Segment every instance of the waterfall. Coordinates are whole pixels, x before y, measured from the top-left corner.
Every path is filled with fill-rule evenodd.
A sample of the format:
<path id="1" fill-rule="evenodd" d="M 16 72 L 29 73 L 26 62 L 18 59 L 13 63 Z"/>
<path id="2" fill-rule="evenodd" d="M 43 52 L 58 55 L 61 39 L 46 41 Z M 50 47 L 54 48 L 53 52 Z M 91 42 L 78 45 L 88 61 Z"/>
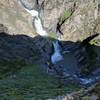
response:
<path id="1" fill-rule="evenodd" d="M 44 37 L 45 35 L 47 38 L 48 34 L 43 28 L 40 18 L 37 16 L 34 21 L 34 25 L 36 29 L 36 32 L 42 36 Z"/>
<path id="2" fill-rule="evenodd" d="M 25 10 L 33 17 L 33 23 L 35 27 L 37 33 L 41 36 L 45 37 L 49 37 L 50 33 L 49 35 L 47 32 L 43 27 L 41 20 L 41 12 L 38 10 L 33 10 L 33 7 L 30 7 L 30 4 L 28 7 L 27 3 L 24 2 L 27 0 L 20 0 L 22 5 L 23 5 Z M 60 37 L 57 38 L 58 40 L 52 42 L 54 51 L 52 55 L 51 56 L 51 60 L 52 64 L 55 64 L 60 61 L 64 59 L 61 53 L 61 47 L 58 41 L 60 40 Z M 95 75 L 88 78 L 89 77 L 80 77 L 76 75 L 78 74 L 72 75 L 74 76 L 70 75 L 70 74 L 68 75 L 73 77 L 70 77 L 76 80 L 76 81 L 82 85 L 92 84 L 93 83 L 97 81 L 100 81 L 100 77 L 94 74 L 97 73 L 99 72 L 93 72 L 95 73 L 92 75 Z M 92 39 L 97 36 L 98 36 L 98 34 L 94 34 L 96 35 L 91 36 L 83 41 L 81 44 L 84 45 L 90 41 Z M 62 53 L 66 53 L 71 52 L 77 49 L 79 47 L 73 48 L 75 47 L 70 47 L 66 48 L 66 50 Z M 97 16 L 97 14 L 96 16 L 97 12 L 96 10 L 95 15 L 95 20 Z M 34 1 L 36 0 L 32 0 Z"/>
<path id="3" fill-rule="evenodd" d="M 29 5 L 26 1 L 20 0 L 19 4 L 20 2 L 24 7 L 25 10 L 33 17 L 33 21 L 32 21 L 35 27 L 36 31 L 40 36 L 47 37 L 48 35 L 47 31 L 43 29 L 42 22 L 41 21 L 40 14 L 38 10 L 33 10 L 33 8 L 29 6 Z"/>
<path id="4" fill-rule="evenodd" d="M 60 52 L 61 52 L 61 48 L 58 42 L 58 41 L 54 42 L 53 41 L 54 52 L 51 57 L 51 62 L 54 64 L 59 61 L 63 60 L 63 57 Z"/>
<path id="5" fill-rule="evenodd" d="M 39 16 L 39 12 L 35 10 L 31 10 L 25 9 L 28 13 L 30 13 L 34 20 L 33 23 L 35 27 L 37 33 L 42 36 L 45 37 L 46 36 L 47 38 L 48 34 L 46 31 L 45 29 L 44 31 L 41 20 Z"/>
<path id="6" fill-rule="evenodd" d="M 30 14 L 31 14 L 31 15 L 33 18 L 33 24 L 35 27 L 36 31 L 39 35 L 44 37 L 48 37 L 49 35 L 46 30 L 44 30 L 41 20 L 40 16 L 40 12 L 37 10 L 29 9 L 29 6 L 28 9 L 26 5 L 22 0 L 21 3 L 23 5 L 25 10 Z M 58 39 L 57 41 L 53 42 L 54 52 L 51 56 L 51 62 L 54 64 L 59 61 L 63 59 L 62 55 L 61 54 L 61 48 L 58 42 L 59 38 Z"/>

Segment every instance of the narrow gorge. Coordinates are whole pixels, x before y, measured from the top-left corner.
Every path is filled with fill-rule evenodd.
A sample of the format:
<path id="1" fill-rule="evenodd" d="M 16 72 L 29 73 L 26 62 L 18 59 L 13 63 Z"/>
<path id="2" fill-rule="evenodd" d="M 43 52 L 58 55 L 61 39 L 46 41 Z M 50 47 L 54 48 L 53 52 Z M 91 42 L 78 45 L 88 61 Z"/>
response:
<path id="1" fill-rule="evenodd" d="M 49 0 L 7 0 L 9 1 L 2 0 L 0 3 L 0 11 L 1 15 L 0 24 L 0 99 L 2 100 L 6 99 L 9 100 L 17 99 L 15 100 L 50 100 L 48 99 L 55 100 L 88 100 L 83 98 L 89 97 L 89 100 L 93 100 L 99 100 L 100 96 L 99 92 L 100 90 L 100 52 L 99 54 L 100 48 L 100 4 L 99 0 L 53 0 L 55 1 Z M 94 97 L 96 99 L 90 99 Z"/>

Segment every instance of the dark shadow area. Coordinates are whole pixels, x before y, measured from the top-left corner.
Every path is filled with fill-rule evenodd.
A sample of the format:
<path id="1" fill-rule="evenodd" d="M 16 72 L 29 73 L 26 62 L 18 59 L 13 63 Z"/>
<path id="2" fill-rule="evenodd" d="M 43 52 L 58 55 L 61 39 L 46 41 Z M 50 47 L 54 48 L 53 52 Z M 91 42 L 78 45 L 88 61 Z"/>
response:
<path id="1" fill-rule="evenodd" d="M 40 36 L 37 36 L 33 38 L 25 35 L 9 35 L 5 32 L 1 32 L 0 35 L 0 86 L 0 96 L 3 98 L 12 98 L 12 97 L 16 98 L 20 96 L 20 98 L 30 98 L 30 95 L 34 97 L 51 98 L 53 95 L 53 97 L 66 93 L 66 91 L 78 90 L 81 83 L 82 86 L 87 85 L 87 82 L 84 81 L 90 81 L 89 85 L 90 84 L 97 82 L 100 78 L 100 55 L 99 50 L 100 52 L 100 47 L 98 46 L 92 45 L 88 42 L 93 38 L 86 39 L 82 42 L 78 41 L 79 42 L 65 41 L 59 41 L 60 46 L 61 44 L 62 50 L 62 54 L 64 58 L 64 60 L 54 65 L 52 64 L 51 63 L 50 57 L 54 50 L 53 49 L 52 40 L 56 41 L 58 40 L 48 38 L 44 38 Z M 92 81 L 90 80 L 85 80 L 81 78 L 83 77 L 88 78 L 92 77 L 90 78 L 96 79 Z M 41 68 L 43 70 L 40 70 L 40 66 Z M 77 75 L 78 77 L 75 76 Z M 2 91 L 3 88 L 3 93 Z M 22 97 L 25 96 L 27 97 Z"/>
<path id="2" fill-rule="evenodd" d="M 53 52 L 52 42 L 51 39 L 44 38 L 40 36 L 37 36 L 33 38 L 25 35 L 8 35 L 7 33 L 3 32 L 1 32 L 0 35 L 0 60 L 1 66 L 3 63 L 6 64 L 5 62 L 12 62 L 14 61 L 19 63 L 23 62 L 27 64 L 32 64 L 38 61 L 39 63 L 39 61 L 43 63 L 47 64 L 47 62 L 50 62 L 50 57 Z M 99 46 L 91 45 L 89 42 L 90 40 L 95 37 L 95 36 L 93 37 L 91 38 L 91 37 L 86 40 L 82 41 L 84 42 L 77 41 L 79 42 L 65 41 L 59 41 L 59 43 L 61 46 L 62 47 L 62 51 L 63 55 L 67 55 L 67 57 L 64 62 L 69 62 L 69 67 L 67 68 L 71 68 L 70 65 L 73 61 L 73 56 L 71 62 L 68 59 L 68 58 L 71 59 L 71 57 L 69 57 L 74 55 L 76 62 L 77 65 L 73 64 L 72 66 L 74 71 L 75 68 L 76 68 L 80 69 L 80 73 L 83 73 L 88 74 L 92 72 L 94 70 L 100 66 L 100 56 L 99 52 L 100 48 Z M 74 65 L 76 66 L 78 66 L 74 68 Z M 6 68 L 4 68 L 4 70 L 6 70 Z M 3 68 L 0 68 L 1 69 L 3 69 Z M 55 39 L 54 41 L 56 41 Z M 67 63 L 63 63 L 65 64 Z"/>
<path id="3" fill-rule="evenodd" d="M 2 60 L 7 61 L 13 60 L 16 59 L 14 60 L 18 59 L 23 60 L 28 63 L 32 63 L 32 61 L 35 60 L 31 58 L 37 55 L 35 54 L 39 55 L 37 54 L 39 53 L 36 46 L 34 42 L 36 41 L 32 38 L 24 35 L 9 35 L 6 33 L 2 32 L 1 34 L 0 32 L 0 56 L 1 54 L 0 59 L 0 61 L 4 61 Z"/>

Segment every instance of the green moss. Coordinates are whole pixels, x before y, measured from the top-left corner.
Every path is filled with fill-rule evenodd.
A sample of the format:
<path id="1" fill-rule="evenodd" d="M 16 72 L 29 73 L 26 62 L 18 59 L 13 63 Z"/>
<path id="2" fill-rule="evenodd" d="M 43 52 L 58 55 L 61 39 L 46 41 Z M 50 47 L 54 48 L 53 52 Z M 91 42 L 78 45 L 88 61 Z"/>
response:
<path id="1" fill-rule="evenodd" d="M 98 43 L 99 44 L 97 40 L 93 40 L 89 43 L 92 45 L 97 45 L 98 47 Z"/>
<path id="2" fill-rule="evenodd" d="M 7 61 L 3 60 L 5 61 L 0 61 L 0 78 L 2 78 L 2 76 L 6 76 L 6 75 L 11 73 L 12 72 L 16 71 L 26 65 L 26 63 L 22 60 L 17 60 Z"/>
<path id="3" fill-rule="evenodd" d="M 65 10 L 62 15 L 59 21 L 59 23 L 61 23 L 65 20 L 70 17 L 72 12 L 68 10 L 68 11 Z"/>
<path id="4" fill-rule="evenodd" d="M 57 34 L 55 33 L 49 33 L 49 40 L 53 41 L 56 40 L 57 40 Z"/>
<path id="5" fill-rule="evenodd" d="M 61 87 L 59 87 L 60 83 L 59 81 L 61 80 L 55 78 L 52 76 L 50 76 L 42 71 L 40 62 L 39 64 L 37 64 L 25 66 L 18 70 L 16 73 L 8 75 L 8 76 L 3 78 L 3 79 L 0 80 L 0 97 L 1 95 L 0 99 L 2 100 L 6 99 L 4 100 L 25 100 L 27 97 L 27 100 L 32 100 L 33 96 L 35 99 L 35 100 L 39 100 L 39 98 L 46 98 L 43 100 L 46 100 L 48 98 L 53 98 L 58 95 L 65 94 L 63 93 L 69 92 L 73 90 L 74 90 L 74 91 L 79 89 L 79 87 L 75 85 L 71 84 L 64 85 Z"/>
<path id="6" fill-rule="evenodd" d="M 68 18 L 71 14 L 73 12 L 69 11 L 64 11 L 63 17 L 64 19 Z"/>

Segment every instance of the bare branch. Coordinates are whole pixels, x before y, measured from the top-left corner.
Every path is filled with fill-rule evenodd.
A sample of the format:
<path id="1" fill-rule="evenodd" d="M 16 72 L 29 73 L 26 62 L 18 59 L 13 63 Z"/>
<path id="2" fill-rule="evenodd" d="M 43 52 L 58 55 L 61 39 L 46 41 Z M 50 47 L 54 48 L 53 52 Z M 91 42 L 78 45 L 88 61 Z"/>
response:
<path id="1" fill-rule="evenodd" d="M 93 39 L 99 35 L 98 33 L 93 35 L 92 35 L 88 37 L 82 41 L 81 45 L 84 46 L 88 43 Z"/>

